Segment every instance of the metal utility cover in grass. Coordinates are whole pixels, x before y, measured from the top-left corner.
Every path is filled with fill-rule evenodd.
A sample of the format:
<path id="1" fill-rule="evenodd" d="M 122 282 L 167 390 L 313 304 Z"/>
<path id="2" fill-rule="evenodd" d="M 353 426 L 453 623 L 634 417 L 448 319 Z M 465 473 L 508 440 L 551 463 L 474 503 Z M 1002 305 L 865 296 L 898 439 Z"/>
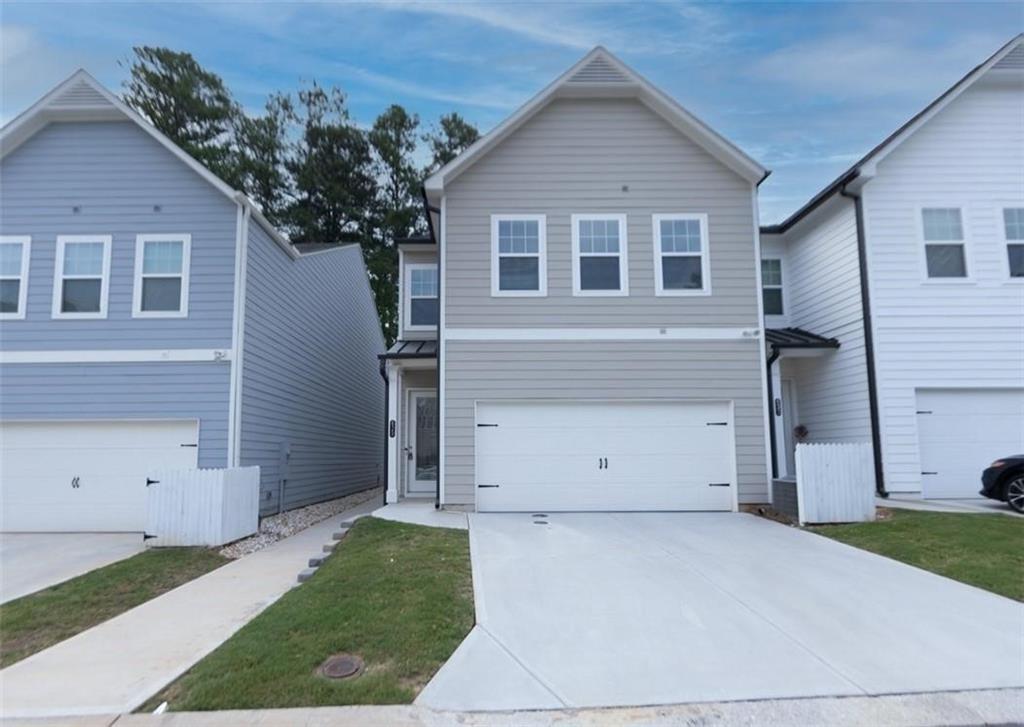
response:
<path id="1" fill-rule="evenodd" d="M 337 654 L 330 657 L 322 663 L 318 670 L 319 674 L 330 679 L 343 679 L 352 677 L 358 675 L 362 670 L 364 665 L 362 659 L 357 656 L 349 654 Z"/>

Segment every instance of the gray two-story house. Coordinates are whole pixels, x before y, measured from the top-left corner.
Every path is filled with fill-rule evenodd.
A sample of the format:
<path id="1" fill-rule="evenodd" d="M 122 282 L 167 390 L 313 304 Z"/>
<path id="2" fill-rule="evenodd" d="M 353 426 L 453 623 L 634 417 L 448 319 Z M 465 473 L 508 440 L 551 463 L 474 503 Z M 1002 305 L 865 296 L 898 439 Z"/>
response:
<path id="1" fill-rule="evenodd" d="M 439 506 L 495 511 L 606 510 L 728 510 L 768 500 L 768 420 L 756 192 L 766 170 L 602 48 L 597 48 L 424 184 L 431 236 L 401 241 L 401 339 L 384 356 L 388 381 L 388 501 L 417 497 L 434 498 Z"/>
<path id="2" fill-rule="evenodd" d="M 145 523 L 146 474 L 160 468 L 260 466 L 262 514 L 313 503 L 373 486 L 382 475 L 380 436 L 384 393 L 377 368 L 383 341 L 359 246 L 324 246 L 324 251 L 304 254 L 274 229 L 247 198 L 212 174 L 81 70 L 3 128 L 0 151 L 0 529 L 8 531 L 139 531 Z"/>

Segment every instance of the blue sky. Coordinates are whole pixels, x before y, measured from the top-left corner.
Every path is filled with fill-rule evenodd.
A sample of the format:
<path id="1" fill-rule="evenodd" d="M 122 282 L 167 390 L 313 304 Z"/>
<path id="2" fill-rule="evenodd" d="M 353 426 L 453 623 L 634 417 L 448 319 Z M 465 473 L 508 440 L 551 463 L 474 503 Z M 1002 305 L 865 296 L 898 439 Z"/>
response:
<path id="1" fill-rule="evenodd" d="M 269 92 L 294 89 L 305 79 L 344 88 L 354 117 L 367 125 L 388 103 L 402 103 L 429 124 L 440 114 L 454 109 L 487 131 L 596 44 L 602 44 L 773 171 L 761 189 L 762 222 L 777 222 L 975 65 L 1024 28 L 1024 3 L 913 3 L 491 2 L 315 2 L 101 3 L 4 2 L 0 7 L 0 118 L 6 122 L 76 68 L 82 66 L 118 91 L 126 73 L 121 65 L 134 45 L 163 45 L 193 53 L 204 66 L 222 75 L 245 106 L 258 110 Z"/>

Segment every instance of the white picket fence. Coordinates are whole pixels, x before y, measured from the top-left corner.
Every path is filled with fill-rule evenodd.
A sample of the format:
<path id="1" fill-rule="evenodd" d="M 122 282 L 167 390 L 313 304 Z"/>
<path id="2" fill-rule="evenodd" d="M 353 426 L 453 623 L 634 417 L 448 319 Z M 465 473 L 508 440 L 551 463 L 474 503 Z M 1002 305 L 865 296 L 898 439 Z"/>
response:
<path id="1" fill-rule="evenodd" d="M 255 533 L 258 527 L 260 477 L 258 466 L 240 468 L 176 470 L 155 472 L 150 478 L 151 483 L 147 488 L 147 520 L 145 533 L 152 538 L 147 542 L 154 546 L 218 546 Z"/>
<path id="2" fill-rule="evenodd" d="M 873 477 L 873 462 L 870 445 L 865 443 L 798 443 L 795 452 L 797 497 L 800 523 L 831 523 L 869 521 L 874 519 L 875 507 L 875 491 Z"/>

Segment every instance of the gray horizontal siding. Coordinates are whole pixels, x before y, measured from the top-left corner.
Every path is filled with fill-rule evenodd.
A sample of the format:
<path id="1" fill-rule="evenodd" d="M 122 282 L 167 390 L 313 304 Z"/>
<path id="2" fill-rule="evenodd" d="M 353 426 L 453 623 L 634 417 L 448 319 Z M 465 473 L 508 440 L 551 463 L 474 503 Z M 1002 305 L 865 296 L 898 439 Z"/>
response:
<path id="1" fill-rule="evenodd" d="M 445 268 L 446 324 L 451 327 L 628 326 L 758 326 L 752 186 L 636 100 L 556 100 L 464 173 L 446 189 Z M 490 297 L 490 215 L 498 213 L 534 213 L 547 215 L 548 296 L 530 298 Z M 626 213 L 628 231 L 629 297 L 572 297 L 571 214 L 592 212 Z M 708 213 L 712 295 L 701 297 L 655 297 L 652 214 L 674 212 Z"/>
<path id="2" fill-rule="evenodd" d="M 474 453 L 475 430 L 475 401 L 501 399 L 713 399 L 734 401 L 740 503 L 764 502 L 768 499 L 764 428 L 764 407 L 761 382 L 762 348 L 755 340 L 725 342 L 663 341 L 599 342 L 447 342 L 445 349 L 445 504 L 473 506 L 475 494 Z"/>
<path id="3" fill-rule="evenodd" d="M 26 319 L 5 321 L 0 347 L 7 350 L 225 348 L 231 344 L 236 223 L 236 205 L 214 189 L 196 173 L 132 122 L 51 123 L 0 162 L 0 234 L 32 236 Z M 136 234 L 142 233 L 188 233 L 192 235 L 189 316 L 185 319 L 135 319 L 131 318 Z M 108 316 L 105 320 L 51 320 L 56 241 L 59 235 L 112 234 Z"/>
<path id="4" fill-rule="evenodd" d="M 200 423 L 199 467 L 226 467 L 230 363 L 154 363 L 43 364 L 6 364 L 0 367 L 0 418 L 6 421 L 23 419 L 40 420 L 142 419 L 198 419 Z"/>
<path id="5" fill-rule="evenodd" d="M 240 456 L 242 464 L 261 466 L 262 513 L 284 510 L 348 494 L 377 484 L 383 470 L 384 383 L 379 374 L 377 355 L 383 351 L 383 339 L 361 255 L 356 247 L 291 260 L 259 226 L 250 225 L 243 364 Z M 282 450 L 286 446 L 292 450 L 286 473 L 282 471 Z M 279 483 L 286 480 L 282 496 Z"/>

